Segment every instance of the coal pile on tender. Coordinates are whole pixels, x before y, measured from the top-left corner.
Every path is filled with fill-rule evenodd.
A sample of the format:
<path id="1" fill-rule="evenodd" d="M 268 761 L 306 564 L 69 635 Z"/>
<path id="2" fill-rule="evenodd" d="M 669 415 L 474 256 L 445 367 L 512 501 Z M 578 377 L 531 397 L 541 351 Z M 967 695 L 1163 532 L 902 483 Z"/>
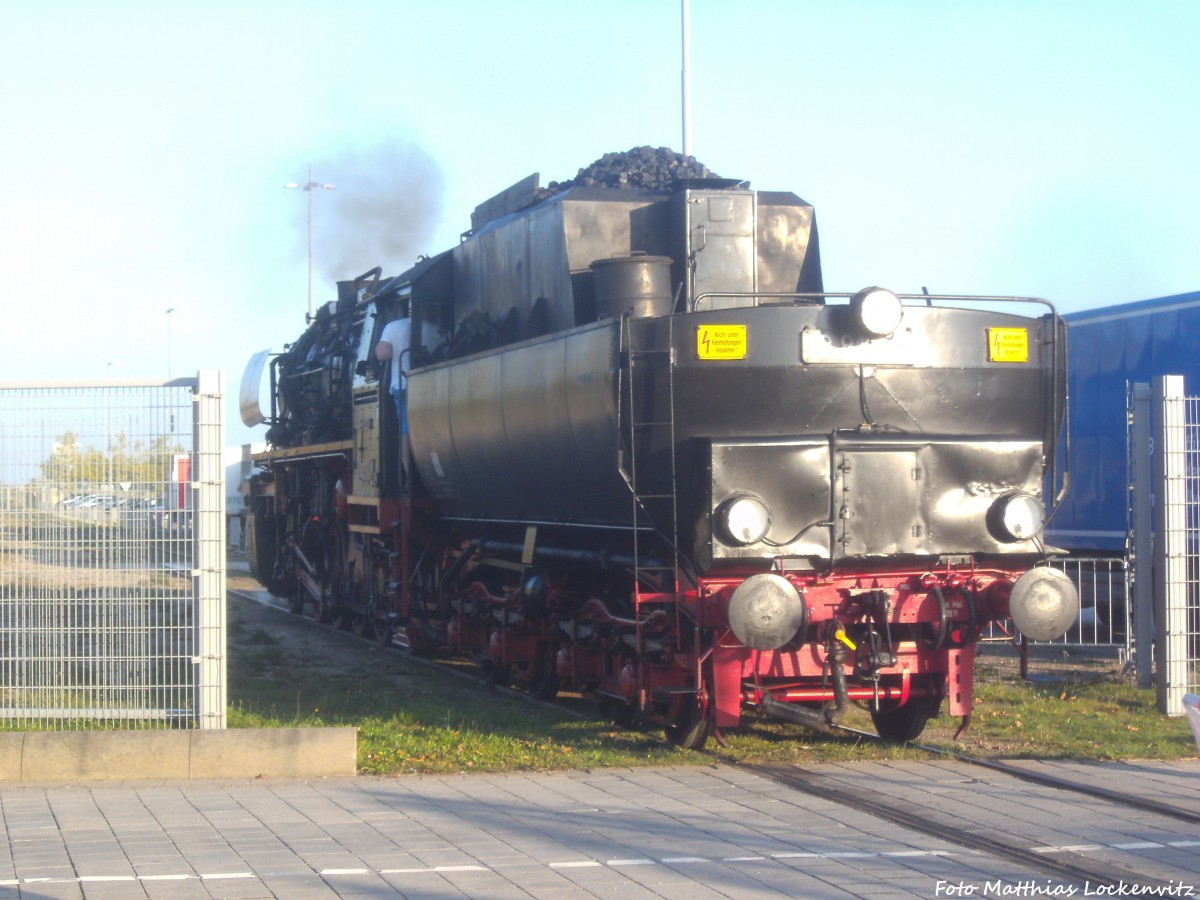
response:
<path id="1" fill-rule="evenodd" d="M 538 200 L 543 199 L 573 187 L 625 187 L 649 190 L 669 189 L 676 180 L 718 177 L 693 157 L 680 154 L 667 148 L 643 146 L 624 152 L 609 152 L 586 167 L 580 169 L 573 179 L 560 182 L 552 182 L 538 192 Z"/>

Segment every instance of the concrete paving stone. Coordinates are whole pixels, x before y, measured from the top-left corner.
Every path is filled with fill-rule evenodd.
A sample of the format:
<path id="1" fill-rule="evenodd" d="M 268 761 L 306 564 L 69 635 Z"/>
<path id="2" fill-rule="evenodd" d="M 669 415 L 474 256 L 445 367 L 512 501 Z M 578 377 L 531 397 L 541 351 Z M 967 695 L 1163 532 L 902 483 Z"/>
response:
<path id="1" fill-rule="evenodd" d="M 564 876 L 575 884 L 599 898 L 614 898 L 614 900 L 625 900 L 625 898 L 655 898 L 654 892 L 645 888 L 621 874 L 605 867 L 590 869 L 573 869 L 564 871 Z"/>
<path id="2" fill-rule="evenodd" d="M 26 858 L 17 857 L 14 863 L 17 876 L 22 878 L 26 877 L 31 873 L 36 873 L 37 877 L 42 877 L 54 879 L 71 878 L 75 876 L 75 869 L 69 860 L 56 859 L 43 860 L 36 856 Z"/>
<path id="3" fill-rule="evenodd" d="M 199 880 L 194 878 L 185 880 L 143 880 L 142 884 L 147 896 L 153 900 L 207 900 L 211 895 Z"/>
<path id="4" fill-rule="evenodd" d="M 477 887 L 473 885 L 468 885 L 465 890 L 459 889 L 463 896 L 475 898 L 487 898 L 487 900 L 528 900 L 532 896 L 529 892 L 510 883 L 498 883 L 492 882 L 483 887 Z M 394 893 L 387 896 L 396 896 Z"/>
<path id="5" fill-rule="evenodd" d="M 321 873 L 321 877 L 330 888 L 339 896 L 350 894 L 390 894 L 394 892 L 394 887 L 386 882 L 381 875 L 369 871 L 362 871 L 341 873 L 337 872 L 327 872 Z"/>
<path id="6" fill-rule="evenodd" d="M 493 871 L 444 871 L 437 873 L 456 889 L 471 897 L 491 897 L 503 894 L 508 894 L 517 886 L 503 874 Z"/>
<path id="7" fill-rule="evenodd" d="M 416 869 L 427 868 L 426 863 L 409 853 L 401 851 L 397 851 L 363 860 L 364 865 L 377 872 L 386 869 Z"/>
<path id="8" fill-rule="evenodd" d="M 911 898 L 921 898 L 925 900 L 933 895 L 933 891 L 927 890 L 922 890 L 918 892 L 908 891 L 893 885 L 881 885 L 877 882 L 855 882 L 851 881 L 840 885 L 840 889 L 847 891 L 852 897 L 864 897 L 873 900 L 911 900 Z"/>
<path id="9" fill-rule="evenodd" d="M 313 866 L 306 860 L 298 857 L 290 852 L 280 851 L 281 852 L 246 854 L 239 856 L 243 868 L 259 874 L 271 872 L 300 872 L 313 870 Z"/>
<path id="10" fill-rule="evenodd" d="M 157 876 L 175 876 L 181 874 L 192 875 L 196 874 L 189 862 L 182 855 L 172 858 L 166 858 L 150 861 L 139 861 L 131 860 L 135 873 L 142 878 L 153 878 Z"/>
<path id="11" fill-rule="evenodd" d="M 81 877 L 106 878 L 116 878 L 121 877 L 136 878 L 136 871 L 124 860 L 95 860 L 88 858 L 83 858 L 75 861 L 75 872 Z"/>
<path id="12" fill-rule="evenodd" d="M 188 854 L 187 858 L 192 869 L 201 877 L 213 874 L 234 873 L 247 871 L 247 868 L 236 854 L 225 853 L 217 855 L 209 853 L 201 853 L 199 854 Z"/>
<path id="13" fill-rule="evenodd" d="M 118 883 L 110 882 L 82 882 L 83 895 L 88 900 L 146 900 L 148 893 L 143 885 L 135 881 Z"/>
<path id="14" fill-rule="evenodd" d="M 688 880 L 681 883 L 668 883 L 656 884 L 653 888 L 655 895 L 670 900 L 723 900 L 730 897 L 731 893 L 724 893 L 708 886 Z"/>
<path id="15" fill-rule="evenodd" d="M 300 855 L 300 859 L 313 870 L 319 873 L 324 870 L 334 870 L 361 869 L 366 868 L 363 862 L 356 856 L 343 850 L 331 853 L 307 854 Z"/>
<path id="16" fill-rule="evenodd" d="M 478 859 L 456 848 L 445 848 L 447 849 L 433 850 L 428 851 L 411 849 L 407 852 L 423 865 L 430 867 L 445 866 L 478 865 Z"/>
<path id="17" fill-rule="evenodd" d="M 77 882 L 73 881 L 54 881 L 42 883 L 23 883 L 19 895 L 23 898 L 35 897 L 39 900 L 81 900 L 84 896 L 83 889 Z"/>
<path id="18" fill-rule="evenodd" d="M 382 879 L 404 897 L 421 898 L 435 897 L 440 898 L 467 897 L 439 874 L 430 872 L 413 872 L 390 873 L 386 871 L 379 874 Z"/>
<path id="19" fill-rule="evenodd" d="M 264 884 L 264 888 L 269 892 L 266 896 L 290 900 L 328 900 L 343 896 L 319 878 L 306 879 L 286 878 L 274 878 Z"/>
<path id="20" fill-rule="evenodd" d="M 289 895 L 280 895 L 273 891 L 257 877 L 250 878 L 203 879 L 202 884 L 205 889 L 214 900 L 258 900 L 258 898 L 277 898 Z"/>
<path id="21" fill-rule="evenodd" d="M 531 864 L 533 862 L 530 857 L 505 845 L 501 844 L 495 847 L 462 847 L 465 853 L 480 864 L 489 868 L 498 868 Z"/>
<path id="22" fill-rule="evenodd" d="M 312 866 L 304 861 L 294 858 L 286 860 L 272 861 L 264 863 L 258 868 L 248 866 L 243 871 L 249 871 L 260 878 L 285 876 L 302 877 L 316 876 L 316 874 Z"/>

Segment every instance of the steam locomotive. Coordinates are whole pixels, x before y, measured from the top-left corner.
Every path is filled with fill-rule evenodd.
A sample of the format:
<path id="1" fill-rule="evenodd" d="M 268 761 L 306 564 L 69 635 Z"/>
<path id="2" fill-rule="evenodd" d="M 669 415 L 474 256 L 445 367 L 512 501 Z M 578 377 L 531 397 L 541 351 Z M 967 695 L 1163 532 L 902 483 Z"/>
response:
<path id="1" fill-rule="evenodd" d="M 738 180 L 689 176 L 672 164 L 673 180 L 540 187 L 534 174 L 478 207 L 460 244 L 388 279 L 377 269 L 345 283 L 285 353 L 257 355 L 243 380 L 243 419 L 270 426 L 248 487 L 249 549 L 255 576 L 293 607 L 417 653 L 445 647 L 474 657 L 494 682 L 521 684 L 543 699 L 569 688 L 595 700 L 614 722 L 656 724 L 674 744 L 695 749 L 753 712 L 825 731 L 838 723 L 852 702 L 866 706 L 881 737 L 913 740 L 942 706 L 969 722 L 975 643 L 986 624 L 1007 619 L 1034 641 L 1063 635 L 1078 613 L 1072 582 L 1048 566 L 1040 534 L 1047 504 L 1064 480 L 1054 454 L 1065 406 L 1065 326 L 1048 303 L 1019 298 L 900 295 L 876 286 L 845 295 L 824 291 L 813 208 L 793 193 L 754 191 Z M 392 355 L 404 374 L 402 407 L 387 396 L 388 373 L 374 359 L 381 329 L 395 318 L 408 318 L 410 343 Z M 254 394 L 269 370 L 272 402 L 265 413 Z"/>

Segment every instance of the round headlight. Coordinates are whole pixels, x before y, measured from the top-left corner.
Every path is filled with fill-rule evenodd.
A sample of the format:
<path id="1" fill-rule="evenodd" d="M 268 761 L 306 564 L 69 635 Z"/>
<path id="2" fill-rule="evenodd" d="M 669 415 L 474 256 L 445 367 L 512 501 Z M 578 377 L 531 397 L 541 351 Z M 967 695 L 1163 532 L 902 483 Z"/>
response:
<path id="1" fill-rule="evenodd" d="M 1044 523 L 1044 510 L 1041 501 L 1032 495 L 1022 492 L 1013 492 L 1000 497 L 993 505 L 989 513 L 990 530 L 997 539 L 1009 543 L 1031 539 L 1040 531 Z"/>
<path id="2" fill-rule="evenodd" d="M 883 288 L 873 287 L 861 290 L 851 298 L 851 306 L 857 325 L 870 337 L 884 337 L 891 334 L 899 327 L 903 314 L 903 307 L 897 295 Z"/>
<path id="3" fill-rule="evenodd" d="M 765 537 L 770 527 L 770 513 L 764 501 L 752 494 L 738 494 L 725 500 L 718 509 L 717 515 L 721 533 L 728 542 L 743 546 L 756 543 Z"/>

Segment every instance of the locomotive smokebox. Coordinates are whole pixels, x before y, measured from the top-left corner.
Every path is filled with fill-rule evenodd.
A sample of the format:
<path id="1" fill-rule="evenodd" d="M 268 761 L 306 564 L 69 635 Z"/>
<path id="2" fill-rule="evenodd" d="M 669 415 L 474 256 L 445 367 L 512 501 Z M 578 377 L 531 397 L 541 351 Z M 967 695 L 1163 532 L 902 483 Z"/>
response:
<path id="1" fill-rule="evenodd" d="M 1014 585 L 1009 600 L 1009 611 L 1015 627 L 1030 640 L 1041 641 L 1055 640 L 1065 634 L 1075 621 L 1079 613 L 1080 606 L 1078 593 L 1072 581 L 1062 571 L 1045 567 L 1037 567 L 1023 574 Z"/>
<path id="2" fill-rule="evenodd" d="M 749 577 L 738 586 L 731 596 L 728 611 L 730 626 L 737 638 L 747 647 L 757 650 L 772 650 L 780 648 L 797 638 L 807 625 L 807 608 L 803 599 L 795 587 L 780 575 L 761 573 Z"/>
<path id="3" fill-rule="evenodd" d="M 593 261 L 590 266 L 595 278 L 594 292 L 597 315 L 601 318 L 619 318 L 629 309 L 633 317 L 647 317 L 667 315 L 672 312 L 672 297 L 670 281 L 671 258 L 635 253 L 634 254 Z"/>

